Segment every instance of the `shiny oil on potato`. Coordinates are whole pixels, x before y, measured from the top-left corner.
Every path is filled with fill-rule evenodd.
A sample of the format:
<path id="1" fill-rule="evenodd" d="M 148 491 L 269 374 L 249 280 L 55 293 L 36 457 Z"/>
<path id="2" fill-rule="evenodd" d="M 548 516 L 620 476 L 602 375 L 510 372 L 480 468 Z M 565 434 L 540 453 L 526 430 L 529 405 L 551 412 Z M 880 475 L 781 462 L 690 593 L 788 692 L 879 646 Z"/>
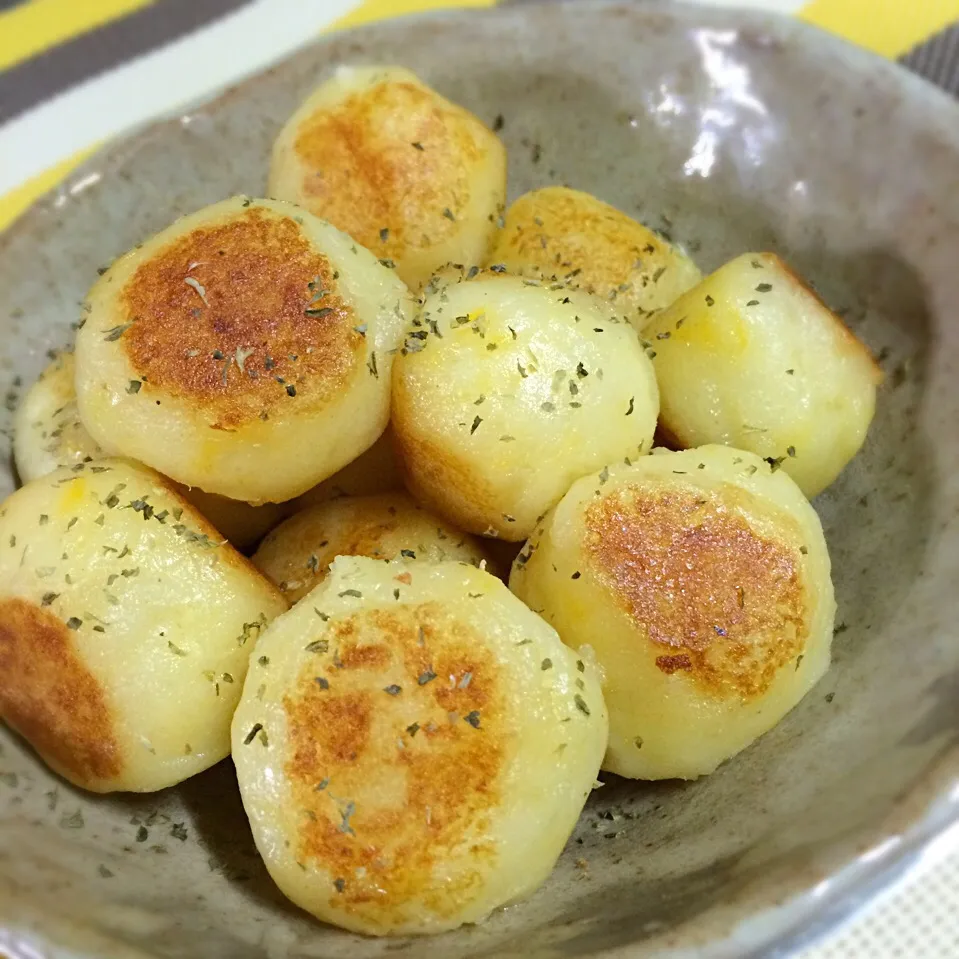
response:
<path id="1" fill-rule="evenodd" d="M 692 260 L 678 248 L 627 215 L 587 193 L 563 187 L 547 187 L 524 194 L 510 206 L 487 262 L 502 265 L 512 273 L 553 280 L 602 297 L 641 332 L 652 314 L 665 307 L 700 280 L 702 275 Z"/>
<path id="2" fill-rule="evenodd" d="M 450 285 L 426 298 L 394 366 L 392 426 L 406 481 L 412 493 L 461 529 L 514 541 L 525 540 L 542 514 L 558 501 L 575 479 L 612 461 L 649 452 L 658 410 L 658 394 L 652 367 L 632 328 L 587 294 L 538 286 L 534 281 L 493 274 Z"/>
<path id="3" fill-rule="evenodd" d="M 471 113 L 441 97 L 405 68 L 383 67 L 343 67 L 308 98 L 287 123 L 274 146 L 268 189 L 270 195 L 293 201 L 345 231 L 384 260 L 394 263 L 399 276 L 414 290 L 426 282 L 434 271 L 449 262 L 477 264 L 485 258 L 506 198 L 506 155 L 500 140 Z"/>
<path id="4" fill-rule="evenodd" d="M 607 717 L 593 665 L 562 645 L 555 632 L 488 573 L 460 563 L 386 563 L 360 558 L 339 558 L 322 585 L 264 632 L 257 644 L 233 726 L 233 756 L 243 800 L 260 853 L 279 888 L 298 905 L 324 921 L 371 935 L 436 933 L 482 919 L 495 908 L 525 898 L 544 881 L 565 844 L 592 787 L 606 745 Z"/>
<path id="5" fill-rule="evenodd" d="M 277 586 L 289 602 L 295 603 L 326 578 L 330 565 L 337 556 L 360 556 L 390 560 L 400 558 L 432 562 L 459 561 L 478 566 L 491 559 L 477 539 L 456 529 L 422 507 L 403 492 L 362 497 L 341 497 L 301 511 L 286 520 L 265 539 L 251 561 Z"/>
<path id="6" fill-rule="evenodd" d="M 610 714 L 610 742 L 603 768 L 636 779 L 694 778 L 711 772 L 777 723 L 825 673 L 829 664 L 835 606 L 828 553 L 817 515 L 791 478 L 753 454 L 718 445 L 675 453 L 661 452 L 578 481 L 546 520 L 515 561 L 510 586 L 533 610 L 541 613 L 568 645 L 591 644 L 605 673 L 604 694 Z"/>
<path id="7" fill-rule="evenodd" d="M 90 291 L 76 345 L 76 383 L 81 421 L 104 450 L 144 462 L 183 484 L 251 503 L 290 500 L 336 472 L 375 442 L 388 423 L 391 352 L 400 345 L 409 314 L 409 293 L 397 276 L 341 232 L 290 204 L 234 198 L 187 216 L 114 263 Z"/>
<path id="8" fill-rule="evenodd" d="M 644 333 L 655 351 L 654 363 L 661 394 L 661 424 L 673 445 L 690 448 L 714 442 L 748 450 L 779 464 L 811 498 L 830 485 L 862 446 L 874 412 L 877 387 L 883 376 L 868 350 L 803 282 L 774 254 L 745 254 L 726 264 L 651 320 Z"/>
<path id="9" fill-rule="evenodd" d="M 22 481 L 28 482 L 62 467 L 90 461 L 105 455 L 84 427 L 79 416 L 74 379 L 75 364 L 73 354 L 63 353 L 54 360 L 25 395 L 14 418 L 14 450 L 18 472 Z M 256 544 L 283 516 L 283 509 L 275 504 L 256 506 L 205 492 L 196 487 L 188 488 L 170 481 L 178 493 L 186 499 L 237 549 L 246 549 Z"/>
<path id="10" fill-rule="evenodd" d="M 230 751 L 230 720 L 240 694 L 254 640 L 265 625 L 288 606 L 277 590 L 228 544 L 154 472 L 121 460 L 105 459 L 61 469 L 29 483 L 5 501 L 0 516 L 0 717 L 29 741 L 50 767 L 76 785 L 98 792 L 159 790 L 196 774 L 224 758 Z"/>

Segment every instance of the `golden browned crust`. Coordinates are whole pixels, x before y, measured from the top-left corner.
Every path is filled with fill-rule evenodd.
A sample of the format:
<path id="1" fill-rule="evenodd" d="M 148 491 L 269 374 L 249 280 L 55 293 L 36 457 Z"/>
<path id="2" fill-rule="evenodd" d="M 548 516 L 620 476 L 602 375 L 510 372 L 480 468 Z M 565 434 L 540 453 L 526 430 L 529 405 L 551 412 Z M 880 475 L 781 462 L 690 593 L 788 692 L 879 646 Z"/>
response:
<path id="1" fill-rule="evenodd" d="M 498 665 L 484 643 L 465 626 L 449 619 L 435 603 L 418 606 L 358 613 L 337 623 L 328 637 L 333 658 L 322 670 L 305 669 L 294 692 L 284 701 L 292 750 L 286 768 L 296 807 L 303 815 L 297 855 L 303 863 L 313 860 L 332 874 L 329 903 L 387 929 L 403 920 L 403 904 L 414 898 L 438 915 L 455 915 L 482 878 L 479 869 L 468 869 L 448 880 L 433 875 L 434 866 L 455 857 L 466 857 L 478 866 L 495 852 L 482 837 L 491 812 L 500 801 L 500 783 L 507 736 Z M 375 671 L 375 688 L 371 689 L 370 669 Z"/>
<path id="2" fill-rule="evenodd" d="M 353 313 L 336 292 L 338 285 L 328 259 L 316 252 L 293 219 L 268 214 L 254 207 L 218 225 L 200 227 L 175 240 L 139 266 L 119 296 L 119 308 L 130 327 L 117 329 L 130 362 L 141 378 L 140 394 L 146 398 L 162 393 L 184 399 L 212 417 L 212 428 L 230 430 L 275 411 L 319 407 L 345 385 L 365 347 Z"/>
<path id="3" fill-rule="evenodd" d="M 467 206 L 471 193 L 470 172 L 484 154 L 472 134 L 476 119 L 440 99 L 428 89 L 409 81 L 385 81 L 352 95 L 333 110 L 320 110 L 304 122 L 294 144 L 294 152 L 304 168 L 300 201 L 306 208 L 334 224 L 382 258 L 401 258 L 409 250 L 431 248 L 457 230 L 456 219 Z"/>
<path id="4" fill-rule="evenodd" d="M 20 598 L 9 598 L 0 603 L 0 716 L 34 746 L 40 754 L 67 771 L 81 784 L 117 777 L 122 767 L 120 752 L 114 736 L 113 720 L 103 689 L 75 651 L 70 629 L 52 613 Z"/>
<path id="5" fill-rule="evenodd" d="M 646 631 L 657 667 L 668 675 L 681 671 L 716 696 L 736 695 L 750 699 L 766 692 L 780 667 L 801 655 L 807 635 L 809 618 L 797 546 L 755 532 L 735 504 L 750 494 L 736 489 L 731 497 L 679 485 L 669 490 L 652 490 L 639 487 L 621 489 L 590 505 L 586 512 L 586 548 L 591 564 L 636 625 Z"/>

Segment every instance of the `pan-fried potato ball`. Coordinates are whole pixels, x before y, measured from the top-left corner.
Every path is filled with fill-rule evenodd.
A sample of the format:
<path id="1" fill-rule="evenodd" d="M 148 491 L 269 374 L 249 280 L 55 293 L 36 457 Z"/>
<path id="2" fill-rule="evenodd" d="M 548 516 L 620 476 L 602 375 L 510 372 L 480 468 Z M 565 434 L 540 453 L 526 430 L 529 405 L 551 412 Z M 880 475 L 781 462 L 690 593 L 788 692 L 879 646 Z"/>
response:
<path id="1" fill-rule="evenodd" d="M 74 379 L 75 363 L 73 353 L 60 353 L 48 366 L 37 380 L 24 395 L 14 417 L 14 454 L 17 471 L 22 481 L 26 482 L 49 473 L 62 466 L 70 466 L 103 456 L 103 452 L 83 426 L 79 417 Z"/>
<path id="2" fill-rule="evenodd" d="M 401 558 L 427 562 L 458 561 L 479 566 L 482 561 L 490 562 L 490 556 L 475 538 L 454 528 L 419 505 L 406 494 L 398 492 L 364 497 L 341 497 L 301 511 L 285 521 L 266 538 L 253 557 L 253 564 L 276 585 L 291 604 L 298 601 L 326 578 L 330 565 L 337 556 L 361 556 L 390 560 Z"/>
<path id="3" fill-rule="evenodd" d="M 488 251 L 506 197 L 506 154 L 500 139 L 472 114 L 440 96 L 409 71 L 398 67 L 342 67 L 307 99 L 286 124 L 274 146 L 267 193 L 297 203 L 350 234 L 379 257 L 394 262 L 399 276 L 415 290 L 445 263 L 480 263 Z"/>
<path id="4" fill-rule="evenodd" d="M 56 357 L 24 397 L 14 419 L 14 450 L 18 473 L 22 481 L 28 482 L 62 467 L 93 461 L 105 455 L 83 426 L 79 416 L 74 380 L 75 364 L 73 354 L 64 353 Z M 186 499 L 237 549 L 246 549 L 254 545 L 283 518 L 284 509 L 274 504 L 255 506 L 174 483 L 175 490 Z"/>
<path id="5" fill-rule="evenodd" d="M 662 404 L 661 424 L 673 445 L 686 448 L 715 442 L 753 452 L 781 465 L 810 499 L 831 484 L 863 444 L 874 413 L 876 392 L 883 374 L 867 349 L 785 263 L 773 254 L 745 254 L 729 262 L 652 319 L 644 334 L 653 344 Z"/>
<path id="6" fill-rule="evenodd" d="M 604 692 L 610 715 L 610 742 L 603 768 L 623 776 L 640 779 L 695 778 L 708 773 L 774 726 L 828 670 L 835 609 L 829 557 L 818 517 L 793 480 L 755 455 L 718 445 L 674 453 L 658 451 L 628 467 L 623 464 L 577 482 L 519 554 L 509 584 L 521 599 L 553 625 L 568 645 L 591 644 L 605 674 Z"/>
<path id="7" fill-rule="evenodd" d="M 257 644 L 233 727 L 233 755 L 243 800 L 259 850 L 275 882 L 293 902 L 324 921 L 370 935 L 436 933 L 481 920 L 495 908 L 527 897 L 545 880 L 568 838 L 593 784 L 606 745 L 608 720 L 592 662 L 564 647 L 556 633 L 489 574 L 462 563 L 390 563 L 341 556 L 322 585 L 264 632 Z"/>
<path id="8" fill-rule="evenodd" d="M 552 289 L 506 275 L 479 276 L 428 295 L 394 366 L 392 426 L 407 485 L 414 494 L 455 525 L 470 532 L 519 541 L 529 536 L 538 518 L 561 498 L 574 480 L 612 461 L 649 452 L 658 411 L 658 393 L 652 366 L 630 325 L 609 314 L 595 298 L 573 291 Z"/>
<path id="9" fill-rule="evenodd" d="M 337 471 L 373 444 L 388 424 L 391 351 L 400 345 L 409 314 L 410 295 L 396 275 L 340 231 L 290 204 L 236 197 L 183 218 L 113 264 L 91 289 L 76 347 L 76 382 L 81 419 L 100 447 L 144 462 L 183 484 L 253 503 L 290 500 Z"/>
<path id="10" fill-rule="evenodd" d="M 676 298 L 700 281 L 702 275 L 691 259 L 653 231 L 590 194 L 563 187 L 550 186 L 527 193 L 513 203 L 506 214 L 504 227 L 498 232 L 488 263 L 504 265 L 511 273 L 550 279 L 594 294 L 606 300 L 641 332 L 653 313 L 671 304 Z"/>
<path id="11" fill-rule="evenodd" d="M 364 496 L 403 490 L 403 479 L 394 451 L 391 428 L 387 427 L 386 431 L 368 450 L 335 474 L 298 498 L 295 506 L 302 508 L 317 505 L 341 496 Z"/>
<path id="12" fill-rule="evenodd" d="M 230 725 L 257 633 L 288 605 L 279 593 L 156 473 L 125 461 L 105 459 L 56 471 L 28 484 L 5 500 L 0 515 L 0 717 L 29 741 L 51 768 L 75 784 L 96 792 L 157 790 L 175 784 L 223 759 L 230 752 Z"/>

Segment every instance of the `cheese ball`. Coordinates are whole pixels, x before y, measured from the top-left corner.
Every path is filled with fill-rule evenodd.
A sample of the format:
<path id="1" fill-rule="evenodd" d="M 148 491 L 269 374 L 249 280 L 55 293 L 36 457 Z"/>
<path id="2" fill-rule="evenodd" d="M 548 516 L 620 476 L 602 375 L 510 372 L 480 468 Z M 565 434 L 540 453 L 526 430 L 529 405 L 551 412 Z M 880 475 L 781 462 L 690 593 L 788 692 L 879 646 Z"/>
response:
<path id="1" fill-rule="evenodd" d="M 391 429 L 388 427 L 385 433 L 366 451 L 335 474 L 298 498 L 295 505 L 300 509 L 320 504 L 341 496 L 364 496 L 403 490 L 403 479 L 394 451 Z"/>
<path id="2" fill-rule="evenodd" d="M 605 674 L 604 693 L 610 714 L 610 742 L 603 769 L 638 779 L 693 779 L 711 772 L 775 725 L 821 678 L 829 666 L 835 607 L 827 548 L 817 515 L 789 476 L 750 453 L 717 445 L 681 452 L 657 452 L 629 466 L 620 465 L 577 482 L 526 545 L 514 564 L 509 587 L 574 647 L 590 643 Z"/>
<path id="3" fill-rule="evenodd" d="M 630 217 L 586 192 L 555 186 L 532 191 L 518 198 L 507 211 L 503 228 L 498 231 L 488 263 L 504 265 L 511 273 L 549 279 L 600 296 L 628 319 L 641 332 L 653 313 L 666 307 L 703 277 L 693 261 L 675 246 Z"/>
<path id="4" fill-rule="evenodd" d="M 63 353 L 55 358 L 25 395 L 14 417 L 14 451 L 18 474 L 22 481 L 28 482 L 62 467 L 91 461 L 105 455 L 80 421 L 74 380 L 75 364 L 73 353 Z M 173 484 L 177 492 L 189 502 L 237 549 L 246 549 L 254 545 L 283 518 L 284 509 L 271 503 L 257 507 L 200 490 Z"/>
<path id="5" fill-rule="evenodd" d="M 138 459 L 185 485 L 256 504 L 289 500 L 336 472 L 373 444 L 388 424 L 391 351 L 400 345 L 409 317 L 410 295 L 396 275 L 340 231 L 289 204 L 236 197 L 183 218 L 115 262 L 90 291 L 76 345 L 76 383 L 81 419 L 96 442 L 108 452 Z"/>
<path id="6" fill-rule="evenodd" d="M 529 536 L 538 518 L 561 498 L 574 480 L 610 462 L 650 451 L 658 410 L 658 393 L 652 366 L 631 326 L 607 312 L 600 302 L 586 294 L 549 288 L 506 275 L 481 275 L 428 296 L 394 365 L 392 427 L 408 487 L 418 497 L 455 525 L 469 532 L 519 541 Z"/>
<path id="7" fill-rule="evenodd" d="M 103 452 L 80 421 L 74 380 L 75 362 L 73 354 L 64 352 L 57 355 L 23 397 L 13 419 L 15 463 L 20 480 L 27 482 L 51 472 L 62 466 L 70 466 L 104 456 Z"/>
<path id="8" fill-rule="evenodd" d="M 390 560 L 398 558 L 436 562 L 450 560 L 479 565 L 491 558 L 475 538 L 454 528 L 419 505 L 404 492 L 364 497 L 341 497 L 301 511 L 285 521 L 266 538 L 253 557 L 253 564 L 276 585 L 291 604 L 298 601 L 326 578 L 330 565 L 337 556 L 361 556 Z"/>
<path id="9" fill-rule="evenodd" d="M 777 255 L 762 254 L 746 254 L 730 261 L 651 320 L 644 334 L 653 345 L 662 405 L 661 424 L 672 445 L 687 448 L 716 442 L 753 452 L 781 466 L 810 498 L 829 486 L 863 445 L 875 410 L 876 391 L 883 374 L 866 347 L 853 334 Z"/>
<path id="10" fill-rule="evenodd" d="M 495 231 L 495 222 L 506 202 L 506 153 L 499 139 L 471 113 L 441 97 L 405 68 L 384 66 L 342 67 L 307 99 L 285 125 L 274 146 L 267 193 L 297 203 L 340 228 L 384 260 L 394 263 L 399 276 L 414 290 L 427 281 L 435 270 L 450 262 L 477 264 L 485 257 Z"/>
<path id="11" fill-rule="evenodd" d="M 293 902 L 322 920 L 368 935 L 437 933 L 482 920 L 494 909 L 529 896 L 549 875 L 591 790 L 607 741 L 607 716 L 592 663 L 563 646 L 555 632 L 488 573 L 460 563 L 385 563 L 363 558 L 339 558 L 322 585 L 264 632 L 257 644 L 233 727 L 233 756 L 243 800 L 259 850 L 274 881 Z"/>
<path id="12" fill-rule="evenodd" d="M 241 691 L 253 642 L 261 629 L 288 605 L 277 590 L 219 536 L 158 474 L 125 461 L 105 459 L 61 469 L 31 482 L 5 500 L 0 516 L 0 717 L 29 741 L 48 765 L 75 785 L 97 792 L 158 790 L 182 781 L 223 759 L 230 752 L 230 722 Z"/>

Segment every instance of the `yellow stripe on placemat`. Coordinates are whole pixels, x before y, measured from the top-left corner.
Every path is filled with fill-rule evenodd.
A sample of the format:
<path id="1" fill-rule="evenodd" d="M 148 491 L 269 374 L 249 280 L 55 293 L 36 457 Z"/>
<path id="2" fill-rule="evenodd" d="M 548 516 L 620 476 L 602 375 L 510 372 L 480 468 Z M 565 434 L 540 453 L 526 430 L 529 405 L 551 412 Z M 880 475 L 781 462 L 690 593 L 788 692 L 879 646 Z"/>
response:
<path id="1" fill-rule="evenodd" d="M 71 171 L 91 154 L 97 148 L 93 146 L 80 152 L 30 179 L 13 191 L 0 196 L 0 232 L 28 208 L 33 201 L 58 185 Z"/>
<path id="2" fill-rule="evenodd" d="M 365 0 L 361 4 L 337 20 L 330 29 L 343 29 L 374 21 L 413 13 L 446 8 L 485 7 L 493 6 L 497 0 Z"/>
<path id="3" fill-rule="evenodd" d="M 800 18 L 841 36 L 859 45 L 890 58 L 902 55 L 952 22 L 959 21 L 959 0 L 914 0 L 910 3 L 905 0 L 810 0 L 797 12 Z"/>
<path id="4" fill-rule="evenodd" d="M 32 0 L 0 14 L 0 70 L 5 69 L 38 53 L 150 4 L 154 0 Z"/>

